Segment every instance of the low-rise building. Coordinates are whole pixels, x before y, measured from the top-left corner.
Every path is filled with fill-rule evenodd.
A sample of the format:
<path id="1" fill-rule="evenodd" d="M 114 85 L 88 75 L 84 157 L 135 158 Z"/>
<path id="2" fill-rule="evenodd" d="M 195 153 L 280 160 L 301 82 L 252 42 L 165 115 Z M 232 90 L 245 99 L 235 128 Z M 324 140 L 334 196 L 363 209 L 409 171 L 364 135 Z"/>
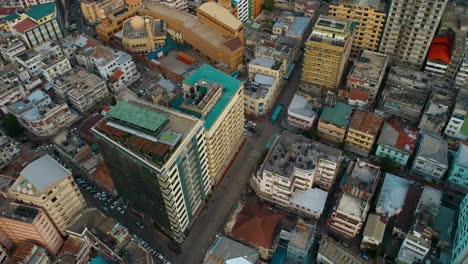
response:
<path id="1" fill-rule="evenodd" d="M 279 245 L 277 249 L 283 246 L 283 242 L 286 252 L 286 263 L 290 263 L 305 264 L 311 263 L 312 259 L 312 248 L 313 246 L 316 227 L 315 225 L 306 223 L 303 219 L 298 219 L 295 225 L 293 230 L 289 232 L 283 229 L 280 234 L 280 241 Z"/>
<path id="2" fill-rule="evenodd" d="M 112 90 L 116 92 L 122 88 L 130 85 L 140 78 L 140 74 L 137 70 L 136 65 L 132 58 L 129 54 L 122 51 L 117 51 L 107 46 L 105 46 L 100 42 L 85 35 L 79 35 L 73 40 L 76 48 L 76 58 L 79 65 L 91 72 L 96 72 L 102 79 L 108 83 Z"/>
<path id="3" fill-rule="evenodd" d="M 304 217 L 311 218 L 320 219 L 325 207 L 326 202 L 328 197 L 328 193 L 321 189 L 315 188 L 311 188 L 304 191 L 297 191 L 293 193 L 290 200 L 291 206 L 291 210 L 297 214 Z"/>
<path id="4" fill-rule="evenodd" d="M 361 244 L 361 249 L 377 249 L 381 244 L 383 240 L 384 235 L 386 226 L 386 222 L 381 216 L 373 214 L 369 214 L 363 234 L 363 238 Z"/>
<path id="5" fill-rule="evenodd" d="M 400 166 L 403 167 L 407 165 L 409 159 L 412 155 L 416 145 L 419 133 L 418 131 L 404 126 L 396 122 L 385 122 L 382 128 L 377 144 L 376 156 L 382 158 L 389 158 L 395 162 Z"/>
<path id="6" fill-rule="evenodd" d="M 411 172 L 419 175 L 423 177 L 428 180 L 436 181 L 440 181 L 444 175 L 447 170 L 448 166 L 448 148 L 447 141 L 438 136 L 432 135 L 433 134 L 422 133 L 419 145 L 417 149 Z"/>
<path id="7" fill-rule="evenodd" d="M 244 92 L 244 112 L 253 116 L 263 116 L 269 112 L 273 106 L 276 100 L 275 100 L 281 91 L 281 82 L 286 69 L 284 62 L 262 57 L 257 57 L 248 63 L 249 86 L 245 87 Z"/>
<path id="8" fill-rule="evenodd" d="M 20 124 L 36 136 L 41 137 L 45 137 L 54 135 L 62 129 L 68 126 L 78 119 L 78 115 L 70 110 L 67 104 L 63 102 L 56 103 L 51 101 L 49 96 L 43 93 L 37 100 L 26 103 L 22 101 L 19 101 L 7 107 L 8 112 L 9 112 L 16 116 Z"/>
<path id="9" fill-rule="evenodd" d="M 109 94 L 105 83 L 102 79 L 82 68 L 77 66 L 65 75 L 59 77 L 53 80 L 51 84 L 56 94 L 60 96 L 64 100 L 69 101 L 75 109 L 82 113 L 86 113 L 93 109 L 97 105 L 107 99 Z"/>
<path id="10" fill-rule="evenodd" d="M 165 45 L 167 35 L 166 26 L 163 20 L 158 19 L 154 19 L 149 16 L 145 16 L 141 17 L 137 15 L 133 17 L 126 20 L 123 25 L 122 36 L 122 44 L 125 49 L 132 53 L 137 54 L 147 54 Z"/>
<path id="11" fill-rule="evenodd" d="M 361 230 L 363 226 L 371 205 L 371 201 L 379 181 L 380 173 L 381 173 L 380 168 L 371 164 L 358 160 L 349 166 L 347 173 L 346 180 L 340 191 L 338 198 L 328 222 L 329 229 L 334 232 L 346 238 L 354 238 Z"/>
<path id="12" fill-rule="evenodd" d="M 27 47 L 25 46 L 24 42 L 19 39 L 19 37 L 15 36 L 11 36 L 7 38 L 2 38 L 2 40 L 0 40 L 0 53 L 4 59 L 10 62 L 14 62 L 15 60 L 15 56 L 25 51 L 26 51 Z"/>
<path id="13" fill-rule="evenodd" d="M 356 89 L 370 92 L 369 93 L 369 103 L 374 102 L 379 91 L 384 77 L 388 61 L 387 56 L 379 53 L 366 50 L 361 50 L 352 67 L 347 77 L 346 83 L 346 87 L 350 89 Z"/>
<path id="14" fill-rule="evenodd" d="M 261 204 L 239 204 L 231 217 L 228 221 L 224 229 L 227 235 L 258 250 L 260 258 L 264 260 L 268 260 L 272 256 L 274 248 L 275 236 L 280 223 L 285 216 Z"/>
<path id="15" fill-rule="evenodd" d="M 434 80 L 431 86 L 431 94 L 426 105 L 426 107 L 418 126 L 419 130 L 438 135 L 441 135 L 446 124 L 449 120 L 450 116 L 450 110 L 453 106 L 456 92 L 452 90 L 452 86 L 451 82 L 442 81 L 440 80 Z"/>
<path id="16" fill-rule="evenodd" d="M 55 256 L 58 252 L 63 244 L 63 240 L 59 232 L 44 210 L 35 207 L 13 203 L 9 203 L 5 198 L 0 205 L 0 231 L 4 233 L 15 245 L 24 242 L 32 242 L 45 248 L 49 251 L 51 255 Z M 23 191 L 27 192 L 27 189 Z"/>
<path id="17" fill-rule="evenodd" d="M 448 174 L 448 182 L 454 184 L 459 185 L 468 189 L 468 146 L 461 143 L 454 157 L 450 168 Z"/>
<path id="18" fill-rule="evenodd" d="M 71 65 L 68 59 L 64 56 L 59 56 L 57 57 L 52 57 L 44 59 L 42 61 L 43 66 L 41 68 L 41 73 L 44 78 L 49 82 L 58 77 L 66 73 L 72 69 Z"/>
<path id="19" fill-rule="evenodd" d="M 6 106 L 14 103 L 26 98 L 27 93 L 22 83 L 25 78 L 29 78 L 29 74 L 21 67 L 17 67 L 17 65 L 13 63 L 10 63 L 5 65 L 0 65 L 0 109 L 5 113 L 7 113 Z"/>
<path id="20" fill-rule="evenodd" d="M 381 108 L 385 113 L 400 117 L 408 120 L 412 122 L 416 122 L 419 121 L 420 116 L 424 108 L 429 89 L 429 82 L 430 78 L 428 74 L 405 67 L 401 66 L 395 66 L 391 68 L 387 81 L 387 84 L 382 93 Z"/>
<path id="21" fill-rule="evenodd" d="M 11 163 L 14 159 L 20 155 L 21 151 L 19 147 L 19 143 L 15 141 L 11 138 L 0 131 L 0 169 L 4 168 Z"/>
<path id="22" fill-rule="evenodd" d="M 10 32 L 19 37 L 30 47 L 34 47 L 51 40 L 57 40 L 63 38 L 65 35 L 63 16 L 54 2 L 35 5 L 25 10 L 18 10 L 14 13 L 6 17 Z"/>
<path id="23" fill-rule="evenodd" d="M 259 259 L 259 255 L 257 251 L 250 247 L 246 246 L 227 237 L 223 236 L 219 236 L 210 248 L 206 253 L 203 262 L 205 264 L 212 264 L 227 263 L 239 261 L 246 264 L 256 264 Z"/>
<path id="24" fill-rule="evenodd" d="M 317 263 L 322 264 L 339 264 L 343 263 L 354 264 L 364 264 L 368 262 L 361 258 L 345 247 L 338 242 L 334 240 L 330 237 L 326 235 L 322 235 L 320 246 L 318 252 Z"/>
<path id="25" fill-rule="evenodd" d="M 85 201 L 73 179 L 71 172 L 55 160 L 50 155 L 45 155 L 30 163 L 21 171 L 20 175 L 14 183 L 9 189 L 9 195 L 19 202 L 42 208 L 60 233 L 64 236 L 66 235 L 66 230 L 78 214 L 85 206 Z"/>
<path id="26" fill-rule="evenodd" d="M 302 40 L 301 41 L 302 44 L 310 34 L 311 26 L 312 17 L 295 16 L 290 12 L 285 11 L 275 20 L 277 21 L 273 24 L 272 31 L 273 35 L 282 35 Z"/>
<path id="27" fill-rule="evenodd" d="M 355 110 L 351 119 L 348 129 L 345 141 L 345 149 L 360 155 L 367 156 L 372 150 L 378 134 L 382 125 L 383 119 L 382 117 L 374 113 L 363 110 Z"/>
<path id="28" fill-rule="evenodd" d="M 448 123 L 445 129 L 444 134 L 450 137 L 461 140 L 468 140 L 468 91 L 460 90 L 457 96 L 456 101 L 454 106 Z"/>
<path id="29" fill-rule="evenodd" d="M 334 108 L 330 107 L 325 107 L 319 119 L 318 126 L 318 134 L 320 138 L 326 140 L 339 144 L 343 143 L 352 112 L 352 108 L 348 105 L 338 101 Z"/>
<path id="30" fill-rule="evenodd" d="M 278 138 L 257 174 L 253 177 L 252 184 L 258 195 L 263 199 L 268 200 L 293 211 L 291 200 L 295 192 L 305 192 L 315 186 L 327 191 L 329 191 L 333 185 L 340 166 L 341 156 L 341 151 L 323 144 L 309 140 L 301 135 L 284 132 L 282 136 Z"/>
<path id="31" fill-rule="evenodd" d="M 386 218 L 390 218 L 397 215 L 401 214 L 405 205 L 405 201 L 410 187 L 410 181 L 406 179 L 399 177 L 389 173 L 385 173 L 385 176 L 376 205 L 376 214 L 380 215 Z"/>
<path id="32" fill-rule="evenodd" d="M 48 41 L 34 48 L 21 53 L 16 56 L 16 62 L 28 71 L 30 76 L 35 77 L 39 76 L 45 72 L 46 75 L 43 77 L 49 77 L 57 74 L 53 71 L 56 69 L 59 75 L 60 74 L 69 70 L 70 66 L 68 59 L 64 57 L 61 47 L 57 43 L 50 41 Z"/>
<path id="33" fill-rule="evenodd" d="M 317 113 L 313 110 L 314 106 L 307 96 L 299 91 L 294 94 L 294 95 L 288 108 L 287 113 L 287 124 L 293 127 L 299 128 L 305 130 L 311 129 L 314 125 L 317 118 Z"/>
<path id="34" fill-rule="evenodd" d="M 50 263 L 50 259 L 47 251 L 45 248 L 37 246 L 38 245 L 28 242 L 23 242 L 18 244 L 5 264 L 13 264 L 20 263 L 37 264 Z"/>
<path id="35" fill-rule="evenodd" d="M 243 85 L 240 81 L 221 71 L 207 64 L 204 64 L 183 81 L 183 95 L 172 106 L 179 110 L 204 119 L 204 124 L 207 153 L 207 157 L 212 186 L 218 184 L 226 170 L 244 141 L 244 116 L 243 93 Z"/>

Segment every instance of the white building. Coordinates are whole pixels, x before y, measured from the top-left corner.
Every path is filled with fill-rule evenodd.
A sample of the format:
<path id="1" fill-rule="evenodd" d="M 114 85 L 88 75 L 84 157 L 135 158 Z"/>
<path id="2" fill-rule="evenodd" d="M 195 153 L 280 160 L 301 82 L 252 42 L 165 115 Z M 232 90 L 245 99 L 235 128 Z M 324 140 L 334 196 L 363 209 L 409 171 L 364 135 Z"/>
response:
<path id="1" fill-rule="evenodd" d="M 15 36 L 12 36 L 7 38 L 0 40 L 0 53 L 5 60 L 12 62 L 16 60 L 15 56 L 25 51 L 26 50 L 26 46 L 25 45 L 19 38 Z"/>
<path id="2" fill-rule="evenodd" d="M 33 77 L 39 77 L 43 72 L 44 68 L 47 75 L 54 67 L 55 62 L 56 58 L 61 58 L 63 55 L 61 48 L 57 43 L 49 41 L 42 44 L 38 46 L 33 49 L 28 50 L 16 56 L 16 62 L 28 70 L 29 74 Z M 61 62 L 65 64 L 61 68 L 69 66 L 69 62 Z M 50 68 L 49 70 L 46 68 Z"/>
<path id="3" fill-rule="evenodd" d="M 85 68 L 89 71 L 98 73 L 102 79 L 106 81 L 113 91 L 118 91 L 120 88 L 128 86 L 139 79 L 140 75 L 136 67 L 135 63 L 130 55 L 122 51 L 117 51 L 109 47 L 105 46 L 100 42 L 85 35 L 80 35 L 74 40 L 76 48 L 77 48 L 76 57 L 78 64 Z"/>
<path id="4" fill-rule="evenodd" d="M 444 134 L 450 137 L 461 140 L 467 140 L 468 138 L 468 90 L 460 90 L 457 96 L 456 102 L 454 107 L 449 121 L 445 129 Z"/>
<path id="5" fill-rule="evenodd" d="M 421 176 L 428 180 L 440 181 L 444 175 L 448 167 L 448 148 L 447 141 L 437 136 L 430 134 L 422 133 L 421 136 L 420 143 L 418 147 L 411 171 L 416 174 Z"/>
<path id="6" fill-rule="evenodd" d="M 289 125 L 295 127 L 306 130 L 312 128 L 317 118 L 317 114 L 313 109 L 313 104 L 309 101 L 308 97 L 300 93 L 296 93 L 293 98 L 288 108 L 287 113 L 287 121 Z"/>
<path id="7" fill-rule="evenodd" d="M 300 191 L 292 193 L 291 202 L 291 206 L 293 211 L 302 216 L 307 217 L 313 217 L 319 220 L 324 209 L 328 195 L 327 192 L 317 188 L 312 188 L 305 191 Z"/>
<path id="8" fill-rule="evenodd" d="M 8 111 L 16 116 L 20 124 L 36 136 L 41 137 L 51 136 L 68 126 L 78 119 L 78 115 L 70 111 L 69 107 L 64 102 L 54 103 L 51 101 L 50 97 L 42 92 L 42 93 L 35 95 L 33 100 L 30 97 L 30 102 L 26 103 L 22 101 L 17 102 L 7 107 Z"/>
<path id="9" fill-rule="evenodd" d="M 301 199 L 295 194 L 298 192 L 305 192 L 316 186 L 323 190 L 329 191 L 333 184 L 338 171 L 341 158 L 341 151 L 317 142 L 314 142 L 300 135 L 284 132 L 275 142 L 258 173 L 253 177 L 251 182 L 254 189 L 259 197 L 277 204 L 291 210 L 296 210 L 292 203 L 292 197 L 296 195 L 295 205 Z"/>
<path id="10" fill-rule="evenodd" d="M 25 99 L 26 93 L 18 76 L 24 77 L 24 73 L 20 72 L 19 68 L 14 64 L 8 64 L 0 67 L 0 108 L 5 114 L 6 110 L 6 106 L 16 102 L 20 100 Z"/>
<path id="11" fill-rule="evenodd" d="M 247 21 L 249 18 L 249 0 L 234 0 L 234 5 L 237 6 L 237 11 L 238 15 L 237 16 L 240 21 L 243 22 Z"/>
<path id="12" fill-rule="evenodd" d="M 8 136 L 4 134 L 0 130 L 0 169 L 2 169 L 12 162 L 16 157 L 20 155 L 21 150 L 19 147 L 19 143 L 15 141 Z"/>
<path id="13" fill-rule="evenodd" d="M 53 79 L 66 73 L 71 70 L 71 65 L 68 59 L 64 56 L 60 56 L 56 57 L 52 57 L 42 60 L 43 65 L 42 68 L 42 72 L 41 70 L 42 75 L 46 80 L 50 82 Z"/>

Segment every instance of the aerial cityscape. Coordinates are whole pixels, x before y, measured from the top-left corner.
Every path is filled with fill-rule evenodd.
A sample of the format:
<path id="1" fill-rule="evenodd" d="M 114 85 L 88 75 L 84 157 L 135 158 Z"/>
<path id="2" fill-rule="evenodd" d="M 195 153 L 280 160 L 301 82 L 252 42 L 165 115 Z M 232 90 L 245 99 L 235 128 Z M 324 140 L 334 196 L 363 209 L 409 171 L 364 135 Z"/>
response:
<path id="1" fill-rule="evenodd" d="M 374 264 L 468 264 L 468 0 L 0 0 L 0 264 Z"/>

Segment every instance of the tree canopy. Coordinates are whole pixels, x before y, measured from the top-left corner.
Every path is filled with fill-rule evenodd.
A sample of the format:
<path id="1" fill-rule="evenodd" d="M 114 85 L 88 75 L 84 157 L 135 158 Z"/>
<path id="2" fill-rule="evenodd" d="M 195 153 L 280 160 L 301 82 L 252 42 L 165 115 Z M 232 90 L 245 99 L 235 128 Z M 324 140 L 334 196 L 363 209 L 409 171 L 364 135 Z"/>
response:
<path id="1" fill-rule="evenodd" d="M 5 115 L 3 124 L 6 130 L 7 135 L 11 137 L 16 137 L 20 136 L 23 132 L 23 128 L 19 123 L 17 119 L 14 115 L 9 113 Z"/>

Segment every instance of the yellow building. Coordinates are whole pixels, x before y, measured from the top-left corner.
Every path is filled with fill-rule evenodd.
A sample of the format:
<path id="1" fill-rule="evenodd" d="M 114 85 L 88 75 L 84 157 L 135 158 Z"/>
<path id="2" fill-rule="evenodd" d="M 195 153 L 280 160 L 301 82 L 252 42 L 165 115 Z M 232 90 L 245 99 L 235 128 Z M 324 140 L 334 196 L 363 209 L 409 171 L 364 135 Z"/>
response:
<path id="1" fill-rule="evenodd" d="M 207 64 L 204 64 L 187 78 L 183 82 L 183 87 L 184 93 L 182 102 L 174 107 L 181 111 L 183 111 L 204 119 L 205 136 L 207 149 L 207 156 L 211 182 L 212 185 L 217 185 L 222 178 L 226 170 L 244 141 L 244 127 L 243 86 L 241 82 L 225 73 L 218 70 Z"/>
<path id="2" fill-rule="evenodd" d="M 374 113 L 362 110 L 356 110 L 353 114 L 348 130 L 345 141 L 345 149 L 352 152 L 356 153 L 360 155 L 367 156 L 371 152 L 381 126 L 383 122 L 383 118 L 380 116 Z"/>
<path id="3" fill-rule="evenodd" d="M 80 2 L 80 6 L 82 15 L 86 23 L 91 24 L 97 24 L 101 22 L 101 18 L 102 14 L 100 10 L 104 10 L 104 13 L 108 13 L 124 5 L 124 0 L 86 0 Z"/>
<path id="4" fill-rule="evenodd" d="M 356 24 L 354 41 L 352 46 L 351 57 L 356 57 L 361 49 L 372 51 L 377 51 L 379 47 L 380 39 L 384 28 L 386 15 L 385 10 L 385 3 L 379 0 L 343 0 L 337 5 L 330 5 L 329 10 L 329 15 L 335 17 L 349 20 L 355 22 Z"/>
<path id="5" fill-rule="evenodd" d="M 316 84 L 328 89 L 337 89 L 342 77 L 347 62 L 349 58 L 354 36 L 354 31 L 355 23 L 345 20 L 333 17 L 325 16 L 320 16 L 314 26 L 311 34 L 305 45 L 305 51 L 303 71 L 302 76 L 302 80 L 311 83 Z"/>
<path id="6" fill-rule="evenodd" d="M 187 43 L 194 49 L 198 51 L 209 60 L 211 64 L 224 71 L 230 73 L 237 70 L 243 64 L 244 56 L 243 29 L 242 24 L 236 23 L 232 15 L 228 12 L 223 12 L 221 17 L 217 15 L 208 8 L 203 7 L 211 2 L 206 3 L 199 7 L 200 18 L 193 15 L 170 8 L 161 4 L 147 2 L 145 7 L 138 13 L 143 16 L 150 16 L 154 18 L 163 20 L 166 24 L 168 32 L 174 40 Z M 229 23 L 230 27 L 223 28 L 224 23 Z M 225 22 L 217 21 L 229 17 Z M 202 22 L 210 20 L 209 25 Z"/>
<path id="7" fill-rule="evenodd" d="M 244 32 L 243 25 L 240 20 L 233 16 L 229 11 L 229 10 L 214 2 L 207 2 L 199 7 L 197 10 L 197 15 L 201 22 L 206 25 L 221 33 L 225 38 L 239 37 L 243 42 L 244 38 Z"/>
<path id="8" fill-rule="evenodd" d="M 124 22 L 128 19 L 136 15 L 138 11 L 142 5 L 142 0 L 124 0 L 125 4 L 114 9 L 106 13 L 104 9 L 99 11 L 102 23 L 96 26 L 96 31 L 100 39 L 106 41 L 110 41 L 116 33 L 122 30 Z"/>
<path id="9" fill-rule="evenodd" d="M 319 120 L 318 127 L 318 134 L 321 139 L 330 142 L 328 143 L 340 144 L 343 142 L 346 134 L 346 130 L 348 126 L 350 117 L 352 112 L 352 108 L 348 105 L 339 101 L 334 108 L 329 107 L 325 107 L 322 112 Z"/>
<path id="10" fill-rule="evenodd" d="M 138 54 L 146 54 L 159 48 L 165 45 L 166 35 L 166 28 L 165 24 L 162 20 L 158 19 L 154 19 L 148 16 L 141 17 L 137 15 L 132 18 L 127 19 L 123 24 L 122 39 L 122 43 L 125 49 L 131 52 Z"/>
<path id="11" fill-rule="evenodd" d="M 49 217 L 62 236 L 66 236 L 66 230 L 70 225 L 78 213 L 86 206 L 85 201 L 77 186 L 74 182 L 70 171 L 60 164 L 49 155 L 45 155 L 27 165 L 21 172 L 14 184 L 10 187 L 9 192 L 10 196 L 21 203 L 31 205 L 42 208 Z"/>

